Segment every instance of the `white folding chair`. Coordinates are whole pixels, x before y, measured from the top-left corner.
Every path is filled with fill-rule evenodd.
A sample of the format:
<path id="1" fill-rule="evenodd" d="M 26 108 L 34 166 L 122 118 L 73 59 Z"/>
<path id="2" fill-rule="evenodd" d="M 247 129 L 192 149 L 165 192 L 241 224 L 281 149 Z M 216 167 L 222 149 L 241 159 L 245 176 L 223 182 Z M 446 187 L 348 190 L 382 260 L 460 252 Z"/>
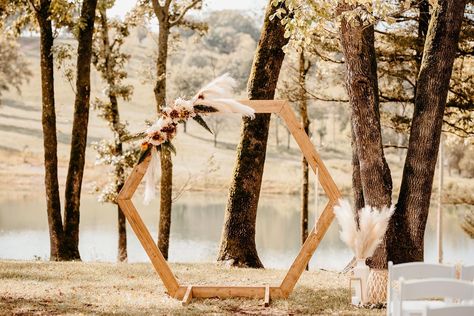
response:
<path id="1" fill-rule="evenodd" d="M 470 265 L 472 266 L 462 266 L 461 269 L 461 274 L 460 279 L 462 280 L 474 282 L 474 265 Z"/>
<path id="2" fill-rule="evenodd" d="M 425 308 L 438 308 L 446 306 L 446 301 L 452 302 L 458 300 L 464 302 L 468 302 L 474 300 L 474 283 L 455 279 L 437 278 L 431 278 L 433 279 L 413 280 L 406 281 L 401 279 L 398 299 L 393 302 L 396 315 L 404 316 L 409 315 L 422 315 Z"/>
<path id="3" fill-rule="evenodd" d="M 423 316 L 473 316 L 474 314 L 474 305 L 451 305 L 449 306 L 436 308 L 432 308 L 428 307 L 424 310 Z"/>
<path id="4" fill-rule="evenodd" d="M 388 316 L 395 315 L 393 308 L 394 293 L 393 289 L 397 286 L 398 281 L 401 277 L 405 280 L 433 278 L 446 278 L 455 279 L 456 275 L 456 270 L 454 265 L 434 264 L 419 262 L 404 263 L 395 265 L 390 261 L 388 264 L 388 268 L 387 313 Z"/>

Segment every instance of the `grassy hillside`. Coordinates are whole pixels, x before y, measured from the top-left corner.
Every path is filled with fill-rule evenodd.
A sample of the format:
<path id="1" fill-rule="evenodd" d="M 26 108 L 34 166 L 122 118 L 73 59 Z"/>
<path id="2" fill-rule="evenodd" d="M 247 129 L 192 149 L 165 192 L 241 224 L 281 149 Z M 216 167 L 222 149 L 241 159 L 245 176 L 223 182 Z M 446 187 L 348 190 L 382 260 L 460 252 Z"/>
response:
<path id="1" fill-rule="evenodd" d="M 36 37 L 21 38 L 21 48 L 29 62 L 33 75 L 29 83 L 25 84 L 20 95 L 14 92 L 5 93 L 0 108 L 0 197 L 44 194 L 43 186 L 40 71 L 39 64 L 39 43 Z M 232 116 L 227 118 L 218 136 L 218 147 L 213 146 L 212 136 L 192 121 L 188 126 L 188 134 L 180 130 L 176 139 L 177 155 L 174 159 L 176 192 L 184 187 L 191 190 L 225 190 L 230 180 L 235 159 L 235 149 L 239 137 L 240 119 Z M 140 43 L 136 36 L 131 36 L 125 46 L 125 51 L 130 53 L 132 57 L 128 66 L 129 74 L 128 82 L 134 86 L 134 94 L 129 102 L 120 102 L 121 119 L 128 121 L 131 131 L 139 131 L 145 128 L 145 120 L 153 120 L 155 116 L 155 107 L 152 82 L 148 76 L 153 64 L 153 53 L 156 49 L 156 43 L 150 35 Z M 297 193 L 299 189 L 300 169 L 300 153 L 292 138 L 287 149 L 287 132 L 284 126 L 276 124 L 275 117 L 272 121 L 266 167 L 262 192 L 267 193 Z M 319 137 L 315 136 L 314 143 L 319 144 L 318 149 L 336 182 L 344 194 L 350 194 L 351 176 L 351 153 L 349 132 L 347 128 L 341 132 L 341 124 L 335 116 L 331 120 L 329 114 L 326 118 L 316 117 L 312 125 L 315 130 L 322 125 L 326 126 L 328 134 L 321 146 Z M 60 184 L 64 185 L 69 154 L 70 133 L 72 125 L 74 94 L 70 84 L 62 75 L 61 71 L 57 71 L 55 80 L 59 150 L 59 166 Z M 446 178 L 446 202 L 460 203 L 465 202 L 474 204 L 473 197 L 469 193 L 474 187 L 474 181 L 454 176 Z M 106 182 L 107 171 L 104 167 L 95 165 L 95 152 L 90 146 L 87 151 L 84 187 L 84 192 L 89 193 Z M 89 144 L 111 135 L 104 121 L 97 117 L 97 113 L 91 110 L 89 129 Z M 391 167 L 394 179 L 395 195 L 398 191 L 402 167 L 402 159 L 392 150 L 387 150 L 387 157 Z M 97 72 L 92 72 L 92 98 L 97 96 L 101 97 L 104 86 Z M 170 69 L 181 69 L 180 58 L 171 58 Z M 332 105 L 317 104 L 319 113 L 324 112 L 330 113 Z M 74 40 L 63 38 L 57 41 L 74 45 Z M 276 147 L 276 128 L 281 146 Z M 174 73 L 169 74 L 173 79 Z"/>
<path id="2" fill-rule="evenodd" d="M 287 315 L 298 314 L 327 315 L 336 313 L 338 315 L 383 315 L 385 310 L 354 309 L 349 303 L 348 277 L 338 273 L 324 271 L 304 272 L 293 293 L 288 300 L 274 300 L 269 308 L 264 308 L 262 300 L 250 299 L 235 299 L 221 300 L 215 299 L 195 300 L 188 306 L 182 307 L 180 302 L 167 296 L 160 280 L 150 264 L 125 264 L 87 263 L 73 262 L 67 263 L 0 261 L 0 315 L 53 315 L 57 314 L 68 315 L 92 314 L 105 315 L 115 314 L 122 315 L 171 315 L 234 314 L 243 315 L 255 314 L 264 315 Z M 230 269 L 212 264 L 173 264 L 172 269 L 179 280 L 185 284 L 191 283 L 204 284 L 240 284 L 255 285 L 269 283 L 279 285 L 286 271 L 276 270 Z"/>

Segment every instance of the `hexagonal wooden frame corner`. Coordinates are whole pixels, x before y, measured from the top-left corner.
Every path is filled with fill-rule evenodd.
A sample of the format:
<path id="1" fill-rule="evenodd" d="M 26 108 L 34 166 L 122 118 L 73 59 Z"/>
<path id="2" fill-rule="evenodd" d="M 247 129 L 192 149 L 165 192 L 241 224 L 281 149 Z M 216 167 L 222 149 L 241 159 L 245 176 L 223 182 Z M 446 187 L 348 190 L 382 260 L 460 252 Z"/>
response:
<path id="1" fill-rule="evenodd" d="M 287 298 L 293 290 L 297 282 L 328 229 L 334 218 L 333 207 L 342 196 L 312 143 L 298 121 L 292 109 L 286 100 L 240 100 L 240 102 L 253 108 L 256 113 L 273 113 L 278 115 L 283 119 L 313 171 L 318 177 L 319 181 L 329 200 L 324 210 L 317 221 L 283 280 L 279 286 L 264 285 L 260 286 L 222 286 L 180 285 L 149 232 L 131 200 L 148 167 L 151 157 L 146 157 L 141 163 L 137 164 L 126 181 L 118 197 L 118 203 L 138 238 L 165 286 L 169 295 L 174 298 L 182 300 L 183 304 L 188 304 L 192 298 L 209 298 L 213 297 L 224 298 L 236 297 L 263 298 L 267 307 L 271 298 Z"/>

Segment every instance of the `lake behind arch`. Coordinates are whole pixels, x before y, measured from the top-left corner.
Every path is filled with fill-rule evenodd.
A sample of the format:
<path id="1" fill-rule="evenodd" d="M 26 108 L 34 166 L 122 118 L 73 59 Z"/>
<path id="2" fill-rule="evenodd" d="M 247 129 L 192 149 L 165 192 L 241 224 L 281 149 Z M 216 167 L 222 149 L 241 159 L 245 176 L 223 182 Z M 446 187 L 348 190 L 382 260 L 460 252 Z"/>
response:
<path id="1" fill-rule="evenodd" d="M 226 193 L 213 193 L 185 192 L 175 203 L 173 207 L 169 258 L 170 262 L 213 262 L 217 256 L 225 209 Z M 299 210 L 300 201 L 298 196 L 279 195 L 263 195 L 260 201 L 258 213 L 256 242 L 259 255 L 266 268 L 284 269 L 289 267 L 300 249 Z M 49 255 L 49 240 L 44 197 L 19 200 L 8 200 L 0 201 L 0 258 L 28 260 L 37 259 L 47 259 Z M 80 251 L 83 261 L 115 261 L 117 237 L 116 228 L 116 207 L 110 204 L 101 204 L 91 195 L 85 195 L 81 201 Z M 463 232 L 459 225 L 459 218 L 465 210 L 474 206 L 461 205 L 453 206 L 444 206 L 443 241 L 445 262 L 456 263 L 474 264 L 474 241 Z M 321 268 L 340 271 L 352 258 L 351 251 L 340 241 L 337 223 L 334 221 L 310 263 L 310 268 Z M 434 263 L 437 259 L 436 228 L 436 203 L 433 201 L 425 235 L 425 261 Z M 145 207 L 138 196 L 134 201 L 153 237 L 157 238 L 158 210 L 158 200 Z M 130 227 L 128 227 L 128 246 L 129 262 L 148 262 L 149 260 Z M 310 227 L 314 220 L 314 202 L 310 208 Z M 324 209 L 325 201 L 321 198 L 319 209 Z"/>

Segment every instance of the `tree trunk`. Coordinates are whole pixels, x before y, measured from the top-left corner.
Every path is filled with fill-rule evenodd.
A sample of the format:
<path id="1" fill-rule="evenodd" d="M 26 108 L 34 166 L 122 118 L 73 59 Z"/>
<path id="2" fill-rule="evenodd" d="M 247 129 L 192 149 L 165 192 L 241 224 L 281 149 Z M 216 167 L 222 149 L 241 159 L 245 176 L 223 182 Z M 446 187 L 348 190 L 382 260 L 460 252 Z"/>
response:
<path id="1" fill-rule="evenodd" d="M 417 46 L 416 49 L 416 60 L 417 70 L 419 70 L 421 66 L 421 62 L 423 55 L 423 50 L 428 29 L 430 20 L 429 1 L 427 0 L 421 0 L 418 4 L 419 15 L 418 22 Z"/>
<path id="2" fill-rule="evenodd" d="M 65 259 L 63 242 L 64 236 L 62 222 L 58 178 L 57 140 L 54 87 L 54 66 L 52 50 L 54 40 L 50 15 L 50 1 L 46 0 L 41 2 L 41 6 L 36 14 L 40 30 L 41 72 L 42 98 L 42 120 L 45 173 L 45 184 L 47 208 L 48 221 L 50 241 L 50 260 L 56 261 Z"/>
<path id="3" fill-rule="evenodd" d="M 106 71 L 105 77 L 109 88 L 108 91 L 108 95 L 111 107 L 111 115 L 110 120 L 112 132 L 114 133 L 115 142 L 114 155 L 119 158 L 123 153 L 123 145 L 121 140 L 123 135 L 123 130 L 121 127 L 119 110 L 118 105 L 118 99 L 115 91 L 116 83 L 115 79 L 113 75 L 114 62 L 111 57 L 111 48 L 108 30 L 108 22 L 105 8 L 100 8 L 100 19 L 104 52 L 104 59 Z M 127 247 L 126 224 L 126 219 L 119 205 L 117 206 L 118 218 L 118 242 L 117 261 L 122 262 L 127 261 Z M 124 170 L 122 164 L 117 164 L 114 173 L 117 184 L 117 193 L 119 193 L 124 184 Z"/>
<path id="4" fill-rule="evenodd" d="M 379 208 L 391 205 L 392 182 L 389 168 L 384 156 L 380 121 L 376 58 L 374 44 L 374 26 L 362 26 L 360 19 L 358 25 L 352 25 L 343 19 L 341 26 L 341 42 L 346 62 L 346 87 L 352 109 L 352 114 L 351 118 L 357 157 L 352 159 L 356 161 L 355 172 L 359 169 L 361 186 L 365 205 Z M 385 239 L 369 262 L 372 267 L 381 268 L 386 266 Z M 361 192 L 355 192 L 359 198 Z M 358 178 L 357 173 L 354 179 Z M 357 200 L 357 205 L 361 202 Z"/>
<path id="5" fill-rule="evenodd" d="M 226 210 L 218 260 L 230 262 L 234 266 L 242 266 L 258 268 L 263 267 L 256 250 L 255 233 L 257 209 L 265 160 L 270 118 L 270 114 L 257 114 L 254 120 L 244 118 L 237 153 L 237 160 L 229 193 Z M 289 41 L 284 36 L 285 30 L 278 17 L 270 21 L 269 17 L 275 13 L 277 8 L 268 3 L 262 32 L 255 56 L 248 84 L 249 99 L 273 99 L 284 54 L 282 47 Z"/>
<path id="6" fill-rule="evenodd" d="M 161 165 L 160 200 L 159 230 L 158 235 L 158 246 L 166 260 L 168 255 L 171 220 L 172 200 L 172 172 L 173 167 L 171 153 L 167 148 L 162 147 L 161 152 Z M 161 109 L 166 103 L 166 75 L 168 51 L 169 27 L 167 18 L 163 18 L 159 23 L 160 28 L 159 33 L 158 49 L 157 68 L 157 79 L 154 90 L 157 108 L 157 112 L 160 113 Z"/>
<path id="7" fill-rule="evenodd" d="M 356 211 L 362 209 L 365 205 L 360 171 L 360 167 L 357 148 L 357 144 L 356 140 L 353 126 L 351 126 L 351 136 L 352 158 L 352 165 L 353 169 L 352 176 L 352 185 L 354 201 L 354 206 Z"/>
<path id="8" fill-rule="evenodd" d="M 309 172 L 308 163 L 303 155 L 301 156 L 302 162 L 301 198 L 301 244 L 303 245 L 308 236 L 308 211 L 309 189 Z M 306 65 L 304 50 L 302 49 L 299 60 L 299 78 L 300 94 L 299 107 L 302 127 L 309 136 L 309 131 L 310 123 L 308 115 L 306 89 L 306 75 L 310 68 L 310 64 Z M 306 269 L 308 269 L 307 265 Z"/>
<path id="9" fill-rule="evenodd" d="M 433 179 L 437 158 L 444 112 L 451 74 L 458 43 L 460 31 L 466 0 L 440 0 L 434 8 L 425 43 L 424 53 L 418 78 L 414 112 L 412 122 L 408 148 L 397 207 L 394 217 L 390 224 L 388 251 L 390 260 L 396 263 L 415 261 L 424 261 L 424 235 L 430 202 Z"/>
<path id="10" fill-rule="evenodd" d="M 76 88 L 76 92 L 74 108 L 74 119 L 73 123 L 70 158 L 65 191 L 66 202 L 64 216 L 65 250 L 69 260 L 80 260 L 80 256 L 78 247 L 79 239 L 80 202 L 82 182 L 84 170 L 89 112 L 90 86 L 90 73 L 92 46 L 92 40 L 97 0 L 84 0 L 81 9 L 81 21 L 83 26 L 79 29 L 78 40 L 78 46 Z"/>

